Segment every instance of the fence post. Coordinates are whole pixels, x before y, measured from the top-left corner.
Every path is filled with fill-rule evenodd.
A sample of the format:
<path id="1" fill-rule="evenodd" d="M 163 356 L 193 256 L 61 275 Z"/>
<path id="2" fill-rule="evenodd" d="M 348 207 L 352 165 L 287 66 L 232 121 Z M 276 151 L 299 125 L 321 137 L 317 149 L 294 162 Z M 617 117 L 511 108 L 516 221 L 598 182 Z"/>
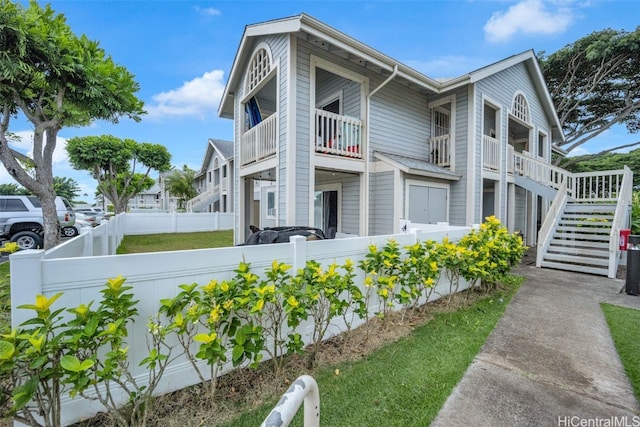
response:
<path id="1" fill-rule="evenodd" d="M 83 251 L 83 256 L 87 257 L 88 256 L 94 256 L 94 250 L 93 246 L 94 240 L 94 232 L 93 228 L 83 232 L 81 235 L 84 244 Z"/>
<path id="2" fill-rule="evenodd" d="M 11 297 L 11 315 L 12 327 L 15 328 L 33 316 L 28 310 L 18 309 L 19 305 L 31 304 L 35 304 L 35 298 L 37 294 L 42 294 L 42 276 L 41 263 L 44 258 L 45 250 L 23 250 L 10 255 L 10 275 Z"/>
<path id="3" fill-rule="evenodd" d="M 414 235 L 415 239 L 414 244 L 422 241 L 422 230 L 418 228 L 411 228 L 410 231 L 410 233 Z"/>
<path id="4" fill-rule="evenodd" d="M 306 249 L 306 238 L 302 236 L 294 236 L 296 235 L 290 237 L 290 241 L 293 245 L 293 271 L 295 272 L 300 269 L 304 269 L 306 265 L 307 252 Z"/>
<path id="5" fill-rule="evenodd" d="M 214 231 L 220 230 L 220 216 L 221 216 L 220 212 L 216 212 L 215 214 L 214 227 Z"/>
<path id="6" fill-rule="evenodd" d="M 178 223 L 177 225 L 178 219 L 178 215 L 177 211 L 174 211 L 172 214 L 172 232 L 176 233 L 178 229 Z"/>

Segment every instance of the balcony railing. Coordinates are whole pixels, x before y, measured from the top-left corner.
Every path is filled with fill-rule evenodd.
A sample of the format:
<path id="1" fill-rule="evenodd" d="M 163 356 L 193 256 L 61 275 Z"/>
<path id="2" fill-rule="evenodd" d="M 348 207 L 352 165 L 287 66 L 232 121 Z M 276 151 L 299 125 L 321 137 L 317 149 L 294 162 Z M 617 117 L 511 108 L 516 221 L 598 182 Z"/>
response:
<path id="1" fill-rule="evenodd" d="M 315 151 L 318 153 L 334 155 L 345 157 L 362 159 L 362 124 L 361 120 L 351 117 L 341 115 L 318 109 L 315 110 L 316 136 L 316 140 Z"/>
<path id="2" fill-rule="evenodd" d="M 277 114 L 273 114 L 260 123 L 244 133 L 241 138 L 241 165 L 244 166 L 270 157 L 276 155 L 277 143 Z"/>
<path id="3" fill-rule="evenodd" d="M 430 162 L 438 166 L 443 167 L 449 167 L 451 163 L 450 162 L 450 136 L 451 135 L 447 134 L 436 137 L 429 138 L 428 145 L 428 151 L 430 158 Z"/>
<path id="4" fill-rule="evenodd" d="M 491 137 L 487 135 L 483 135 L 483 164 L 484 168 L 495 171 L 499 171 L 500 159 L 500 145 L 499 141 L 495 138 Z"/>

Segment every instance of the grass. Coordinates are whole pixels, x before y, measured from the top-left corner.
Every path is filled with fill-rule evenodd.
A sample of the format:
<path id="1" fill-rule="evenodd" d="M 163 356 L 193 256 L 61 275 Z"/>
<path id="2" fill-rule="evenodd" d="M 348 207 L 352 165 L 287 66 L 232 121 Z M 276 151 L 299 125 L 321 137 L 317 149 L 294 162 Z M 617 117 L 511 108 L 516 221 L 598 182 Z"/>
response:
<path id="1" fill-rule="evenodd" d="M 381 425 L 388 426 L 429 425 L 433 420 L 496 324 L 522 281 L 517 277 L 501 291 L 454 312 L 437 313 L 431 321 L 417 328 L 409 335 L 365 356 L 360 360 L 321 368 L 313 374 L 320 388 L 321 424 L 333 426 L 364 426 Z M 257 426 L 275 405 L 277 399 L 273 399 L 258 409 L 244 413 L 225 427 Z M 300 410 L 293 425 L 302 425 L 302 410 Z"/>
<path id="2" fill-rule="evenodd" d="M 619 356 L 623 364 L 626 373 L 632 385 L 636 398 L 640 401 L 640 365 L 637 360 L 640 350 L 640 330 L 637 325 L 640 325 L 640 310 L 603 303 L 601 305 L 603 311 Z"/>
<path id="3" fill-rule="evenodd" d="M 10 266 L 9 262 L 0 263 L 0 332 L 10 329 L 10 318 L 11 314 L 10 309 L 10 279 L 9 275 L 10 271 L 9 266 Z"/>
<path id="4" fill-rule="evenodd" d="M 141 235 L 126 235 L 115 253 L 120 254 L 126 254 L 168 251 L 212 248 L 233 246 L 233 230 L 224 230 L 220 231 L 185 233 L 172 233 Z"/>

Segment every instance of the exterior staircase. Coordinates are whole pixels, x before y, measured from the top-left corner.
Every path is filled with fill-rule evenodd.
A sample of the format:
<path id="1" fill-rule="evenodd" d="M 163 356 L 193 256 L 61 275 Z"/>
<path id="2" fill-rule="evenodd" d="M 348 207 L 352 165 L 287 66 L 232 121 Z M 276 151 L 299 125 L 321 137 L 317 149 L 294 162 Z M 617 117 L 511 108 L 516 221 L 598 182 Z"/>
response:
<path id="1" fill-rule="evenodd" d="M 629 228 L 633 180 L 633 173 L 626 165 L 623 170 L 571 174 L 567 172 L 563 174 L 555 173 L 556 178 L 548 180 L 557 191 L 548 212 L 538 233 L 536 266 L 600 275 L 615 279 L 621 255 L 619 240 L 620 230 Z"/>
<path id="2" fill-rule="evenodd" d="M 539 266 L 557 269 L 607 276 L 609 268 L 610 248 L 610 237 L 612 233 L 612 226 L 617 205 L 613 203 L 589 203 L 567 202 L 565 207 L 556 224 L 546 251 L 542 255 Z"/>

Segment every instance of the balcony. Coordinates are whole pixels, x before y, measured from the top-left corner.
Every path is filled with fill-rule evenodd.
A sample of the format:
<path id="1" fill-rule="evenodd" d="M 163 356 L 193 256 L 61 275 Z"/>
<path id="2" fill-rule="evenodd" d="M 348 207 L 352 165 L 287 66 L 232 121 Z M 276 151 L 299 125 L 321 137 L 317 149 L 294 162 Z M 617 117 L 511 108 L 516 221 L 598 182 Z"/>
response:
<path id="1" fill-rule="evenodd" d="M 499 141 L 495 138 L 487 135 L 483 135 L 483 168 L 494 171 L 499 171 L 500 161 L 500 145 Z"/>
<path id="2" fill-rule="evenodd" d="M 244 133 L 241 138 L 241 166 L 245 166 L 275 156 L 277 147 L 277 115 L 273 114 L 261 122 Z"/>
<path id="3" fill-rule="evenodd" d="M 363 158 L 361 149 L 362 121 L 353 117 L 345 116 L 318 109 L 315 110 L 316 136 L 316 140 L 315 149 L 316 153 L 359 159 Z"/>
<path id="4" fill-rule="evenodd" d="M 429 139 L 427 148 L 430 158 L 430 162 L 438 166 L 443 167 L 451 167 L 450 156 L 450 134 L 446 134 L 435 137 Z"/>

